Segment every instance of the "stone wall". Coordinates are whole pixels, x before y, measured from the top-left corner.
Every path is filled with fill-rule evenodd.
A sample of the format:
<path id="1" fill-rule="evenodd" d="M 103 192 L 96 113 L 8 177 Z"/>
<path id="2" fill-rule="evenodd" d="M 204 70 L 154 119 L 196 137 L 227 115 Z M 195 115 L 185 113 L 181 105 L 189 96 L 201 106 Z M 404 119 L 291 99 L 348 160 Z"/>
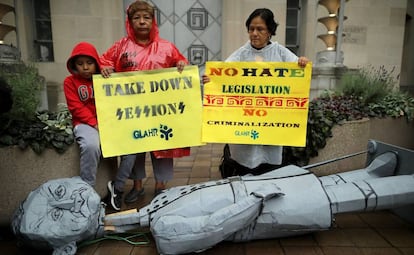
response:
<path id="1" fill-rule="evenodd" d="M 321 149 L 317 157 L 311 158 L 309 164 L 313 164 L 355 153 L 367 150 L 368 139 L 376 140 L 408 149 L 414 149 L 414 122 L 409 122 L 404 118 L 386 118 L 384 119 L 367 119 L 347 122 L 342 125 L 335 126 L 332 131 L 332 137 L 328 139 L 325 148 Z M 365 167 L 367 155 L 363 154 L 357 156 L 348 158 L 310 169 L 312 171 L 319 176 L 363 168 Z"/>
<path id="2" fill-rule="evenodd" d="M 22 150 L 16 146 L 0 148 L 0 180 L 2 180 L 2 190 L 0 193 L 0 225 L 8 225 L 10 222 L 10 218 L 21 202 L 27 197 L 30 192 L 49 180 L 54 179 L 70 177 L 79 175 L 79 151 L 78 147 L 75 143 L 64 154 L 58 154 L 56 151 L 49 149 L 38 155 L 30 149 Z M 117 163 L 116 158 L 109 158 L 101 161 L 98 171 L 95 189 L 103 198 L 107 193 L 106 183 L 115 176 L 117 169 Z"/>

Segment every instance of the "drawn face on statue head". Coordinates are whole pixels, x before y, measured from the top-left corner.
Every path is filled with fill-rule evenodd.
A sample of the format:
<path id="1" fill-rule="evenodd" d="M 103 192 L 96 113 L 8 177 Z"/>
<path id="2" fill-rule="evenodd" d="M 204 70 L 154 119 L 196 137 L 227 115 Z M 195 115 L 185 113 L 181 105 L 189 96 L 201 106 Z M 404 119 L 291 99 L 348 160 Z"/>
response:
<path id="1" fill-rule="evenodd" d="M 37 246 L 36 241 L 42 241 L 48 243 L 52 248 L 61 247 L 72 241 L 76 242 L 93 235 L 98 231 L 100 214 L 103 208 L 100 201 L 100 197 L 92 187 L 78 177 L 71 178 L 52 180 L 45 183 L 29 194 L 28 198 L 24 201 L 15 215 L 13 221 L 13 228 L 16 234 L 21 236 L 28 235 L 23 239 L 30 240 L 30 245 Z"/>
<path id="2" fill-rule="evenodd" d="M 83 229 L 81 226 L 86 224 L 91 215 L 91 211 L 96 211 L 96 208 L 88 208 L 91 206 L 96 207 L 96 205 L 90 204 L 87 202 L 91 192 L 93 190 L 89 185 L 82 183 L 57 182 L 53 182 L 43 185 L 36 196 L 37 204 L 30 210 L 25 212 L 32 218 L 29 229 L 35 232 L 40 231 L 48 231 L 52 234 L 58 236 L 65 236 L 70 232 L 73 234 L 80 233 Z"/>

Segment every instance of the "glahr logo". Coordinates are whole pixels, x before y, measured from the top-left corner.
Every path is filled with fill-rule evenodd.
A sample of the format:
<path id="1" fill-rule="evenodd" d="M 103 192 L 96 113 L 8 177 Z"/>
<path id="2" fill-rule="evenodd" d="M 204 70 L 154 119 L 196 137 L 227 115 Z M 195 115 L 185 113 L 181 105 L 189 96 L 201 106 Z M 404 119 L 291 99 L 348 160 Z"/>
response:
<path id="1" fill-rule="evenodd" d="M 235 131 L 235 135 L 238 136 L 249 136 L 254 140 L 259 138 L 259 134 L 256 130 L 252 130 L 250 131 Z"/>
<path id="2" fill-rule="evenodd" d="M 134 130 L 133 133 L 133 138 L 136 139 L 142 139 L 150 137 L 155 137 L 159 136 L 160 138 L 165 140 L 167 141 L 171 138 L 173 137 L 173 129 L 168 127 L 167 125 L 160 124 L 160 127 L 158 128 L 152 128 L 144 130 Z"/>

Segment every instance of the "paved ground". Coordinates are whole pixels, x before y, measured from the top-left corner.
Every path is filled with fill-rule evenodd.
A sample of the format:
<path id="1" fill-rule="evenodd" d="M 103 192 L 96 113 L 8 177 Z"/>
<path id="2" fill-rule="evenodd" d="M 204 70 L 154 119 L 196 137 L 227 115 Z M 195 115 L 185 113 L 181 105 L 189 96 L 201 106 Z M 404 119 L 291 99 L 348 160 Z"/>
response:
<path id="1" fill-rule="evenodd" d="M 356 255 L 403 255 L 414 254 L 414 225 L 405 221 L 389 211 L 378 211 L 380 212 L 357 213 L 337 215 L 332 229 L 325 231 L 294 237 L 254 241 L 246 243 L 232 243 L 224 242 L 200 254 L 214 254 L 221 255 L 238 254 L 253 255 L 257 254 L 264 255 L 270 254 L 275 255 L 343 255 L 349 254 Z M 210 144 L 200 147 L 192 148 L 191 156 L 175 160 L 175 175 L 174 180 L 168 183 L 168 187 L 197 183 L 210 180 L 220 179 L 218 167 L 222 153 L 222 144 Z M 133 245 L 123 241 L 115 240 L 105 240 L 78 249 L 77 255 L 153 255 L 158 254 L 154 242 L 147 232 L 148 244 L 140 245 Z M 0 255 L 49 254 L 19 247 L 13 237 L 8 235 L 3 229 L 0 236 Z M 134 208 L 139 208 L 149 203 L 153 197 L 154 180 L 152 176 L 151 163 L 147 161 L 148 177 L 145 181 L 146 194 L 135 204 L 127 206 L 123 205 L 123 210 Z M 144 243 L 145 239 L 139 237 L 130 240 Z M 125 190 L 126 192 L 132 187 L 130 182 Z M 147 229 L 136 230 L 145 233 Z M 112 213 L 109 208 L 106 213 Z"/>

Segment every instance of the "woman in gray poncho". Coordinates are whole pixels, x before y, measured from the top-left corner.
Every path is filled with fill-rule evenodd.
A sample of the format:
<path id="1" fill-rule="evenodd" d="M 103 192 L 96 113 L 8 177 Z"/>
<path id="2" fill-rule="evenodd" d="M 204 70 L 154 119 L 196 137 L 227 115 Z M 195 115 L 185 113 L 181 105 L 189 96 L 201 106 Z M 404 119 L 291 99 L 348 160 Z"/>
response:
<path id="1" fill-rule="evenodd" d="M 271 37 L 276 34 L 276 30 L 278 25 L 275 21 L 273 13 L 270 9 L 260 8 L 253 11 L 248 18 L 245 23 L 249 37 L 249 41 L 230 55 L 226 60 L 228 62 L 252 61 L 253 62 L 265 61 L 272 62 L 297 62 L 300 67 L 304 68 L 309 61 L 306 57 L 298 57 L 288 49 L 276 42 L 271 42 Z M 225 147 L 224 159 L 223 163 L 220 167 L 223 177 L 234 175 L 242 175 L 248 173 L 259 174 L 273 169 L 282 163 L 282 146 L 258 145 L 230 144 Z"/>

